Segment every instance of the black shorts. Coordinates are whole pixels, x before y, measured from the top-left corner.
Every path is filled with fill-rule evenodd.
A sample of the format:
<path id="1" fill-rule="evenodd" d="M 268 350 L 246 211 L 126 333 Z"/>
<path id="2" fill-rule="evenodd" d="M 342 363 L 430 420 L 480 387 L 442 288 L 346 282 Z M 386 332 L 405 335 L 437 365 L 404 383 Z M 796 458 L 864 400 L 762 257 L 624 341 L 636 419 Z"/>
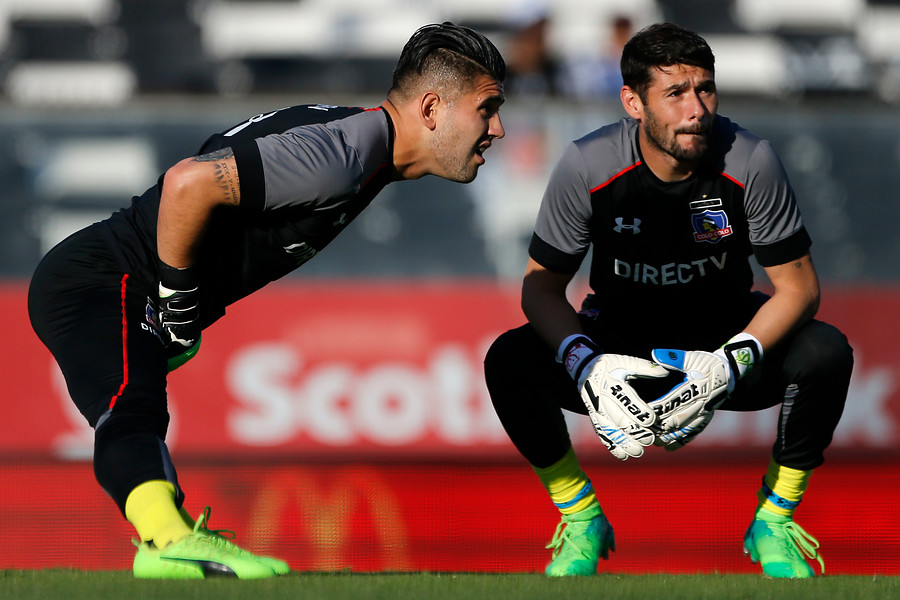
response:
<path id="1" fill-rule="evenodd" d="M 28 309 L 33 329 L 58 362 L 73 400 L 93 428 L 112 409 L 143 414 L 162 438 L 167 427 L 166 392 L 167 356 L 155 323 L 155 286 L 121 271 L 100 224 L 96 224 L 72 235 L 50 251 L 37 267 L 28 291 Z"/>

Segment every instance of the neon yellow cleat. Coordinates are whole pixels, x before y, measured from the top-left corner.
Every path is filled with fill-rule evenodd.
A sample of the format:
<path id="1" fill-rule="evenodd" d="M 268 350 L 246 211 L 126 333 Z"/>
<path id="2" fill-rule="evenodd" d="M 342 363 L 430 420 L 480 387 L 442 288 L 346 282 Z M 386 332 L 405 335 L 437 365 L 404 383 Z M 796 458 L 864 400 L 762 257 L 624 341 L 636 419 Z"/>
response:
<path id="1" fill-rule="evenodd" d="M 212 530 L 207 527 L 209 521 L 210 507 L 205 507 L 203 512 L 195 525 L 195 531 L 211 536 L 220 538 L 221 542 L 233 547 L 236 551 L 253 558 L 268 566 L 274 571 L 276 575 L 283 575 L 290 572 L 289 564 L 279 559 L 273 557 L 254 555 L 234 545 L 231 541 L 235 536 L 234 532 L 230 530 Z"/>
<path id="2" fill-rule="evenodd" d="M 133 563 L 133 573 L 136 578 L 169 579 L 202 579 L 214 577 L 233 577 L 241 579 L 256 579 L 272 577 L 282 571 L 290 571 L 286 564 L 275 559 L 258 557 L 238 547 L 218 531 L 209 530 L 204 524 L 208 521 L 210 510 L 207 506 L 194 526 L 192 533 L 160 550 L 152 542 L 136 543 L 138 550 Z"/>

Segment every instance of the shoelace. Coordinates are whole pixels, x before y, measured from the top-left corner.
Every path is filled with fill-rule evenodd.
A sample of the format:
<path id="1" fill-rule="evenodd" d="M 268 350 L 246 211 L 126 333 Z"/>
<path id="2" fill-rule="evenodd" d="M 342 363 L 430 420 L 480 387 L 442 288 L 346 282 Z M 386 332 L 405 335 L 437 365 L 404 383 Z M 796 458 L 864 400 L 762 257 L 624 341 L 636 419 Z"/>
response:
<path id="1" fill-rule="evenodd" d="M 801 527 L 793 521 L 789 521 L 782 526 L 793 544 L 806 558 L 816 559 L 820 565 L 822 574 L 825 573 L 824 561 L 818 552 L 820 545 L 818 541 Z"/>
<path id="2" fill-rule="evenodd" d="M 557 527 L 550 543 L 545 547 L 552 550 L 551 558 L 555 558 L 561 550 L 564 540 L 563 529 L 566 525 L 566 521 L 560 521 Z"/>
<path id="3" fill-rule="evenodd" d="M 227 549 L 234 550 L 239 550 L 242 554 L 244 551 L 237 546 L 231 541 L 236 537 L 236 533 L 232 530 L 222 529 L 218 530 L 214 530 L 208 527 L 211 508 L 206 506 L 195 523 L 194 528 L 194 533 L 198 533 L 207 536 L 214 544 Z"/>
<path id="4" fill-rule="evenodd" d="M 551 557 L 555 559 L 560 553 L 566 542 L 581 555 L 589 558 L 588 554 L 574 541 L 575 536 L 574 533 L 569 531 L 569 526 L 570 522 L 564 514 L 556 529 L 553 538 L 546 548 L 552 550 Z"/>
<path id="5" fill-rule="evenodd" d="M 247 553 L 231 541 L 236 537 L 236 532 L 227 529 L 213 530 L 208 527 L 211 508 L 206 506 L 196 521 L 193 528 L 193 533 L 202 535 L 212 544 L 223 548 L 241 552 L 242 554 Z M 138 539 L 132 537 L 131 541 L 134 546 L 140 548 L 143 543 Z"/>

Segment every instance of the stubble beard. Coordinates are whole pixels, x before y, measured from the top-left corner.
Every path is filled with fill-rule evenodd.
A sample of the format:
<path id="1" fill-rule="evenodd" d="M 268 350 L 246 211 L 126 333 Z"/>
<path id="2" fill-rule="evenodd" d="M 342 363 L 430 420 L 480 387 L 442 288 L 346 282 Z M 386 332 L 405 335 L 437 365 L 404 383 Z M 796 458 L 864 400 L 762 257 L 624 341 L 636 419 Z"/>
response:
<path id="1" fill-rule="evenodd" d="M 645 111 L 644 118 L 644 128 L 648 140 L 658 148 L 678 161 L 687 162 L 694 162 L 703 157 L 709 145 L 709 126 L 697 127 L 698 131 L 690 131 L 702 134 L 703 142 L 688 149 L 680 145 L 677 138 L 679 133 L 688 133 L 688 131 L 675 130 L 670 140 L 667 138 L 665 129 L 650 111 Z"/>
<path id="2" fill-rule="evenodd" d="M 442 168 L 442 177 L 451 181 L 461 183 L 469 183 L 476 177 L 478 165 L 473 162 L 472 157 L 473 152 L 472 148 L 463 148 L 461 140 L 452 131 L 445 130 L 435 134 L 433 145 L 433 151 Z"/>

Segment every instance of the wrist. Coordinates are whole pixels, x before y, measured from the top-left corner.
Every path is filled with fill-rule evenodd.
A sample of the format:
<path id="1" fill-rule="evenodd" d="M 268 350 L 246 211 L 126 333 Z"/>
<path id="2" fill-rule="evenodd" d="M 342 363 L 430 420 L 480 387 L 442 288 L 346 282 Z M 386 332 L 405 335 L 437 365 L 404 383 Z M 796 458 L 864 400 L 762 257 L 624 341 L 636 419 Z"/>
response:
<path id="1" fill-rule="evenodd" d="M 582 334 L 573 334 L 563 340 L 557 352 L 556 360 L 563 364 L 571 378 L 577 382 L 583 370 L 591 361 L 594 358 L 602 353 L 598 346 L 588 337 Z"/>
<path id="2" fill-rule="evenodd" d="M 161 286 L 171 290 L 185 291 L 189 291 L 198 287 L 198 276 L 195 268 L 191 266 L 183 268 L 172 267 L 161 260 L 158 260 L 159 281 Z"/>
<path id="3" fill-rule="evenodd" d="M 742 379 L 761 363 L 763 356 L 763 349 L 761 344 L 755 336 L 746 332 L 741 332 L 733 337 L 714 353 L 721 358 L 729 365 L 734 381 Z"/>

